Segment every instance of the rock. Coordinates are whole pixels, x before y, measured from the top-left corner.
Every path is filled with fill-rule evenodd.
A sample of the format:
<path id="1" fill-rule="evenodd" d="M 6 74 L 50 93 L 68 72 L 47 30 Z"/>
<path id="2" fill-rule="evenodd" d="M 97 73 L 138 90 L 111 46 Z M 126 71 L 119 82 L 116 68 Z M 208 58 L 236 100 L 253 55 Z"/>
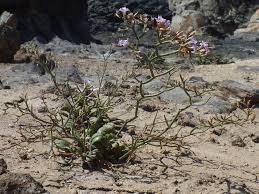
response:
<path id="1" fill-rule="evenodd" d="M 191 112 L 183 112 L 185 113 L 181 113 L 179 116 L 178 120 L 178 124 L 182 125 L 183 126 L 195 127 L 197 124 L 197 122 L 195 118 L 193 113 Z"/>
<path id="2" fill-rule="evenodd" d="M 234 34 L 235 37 L 241 38 L 245 40 L 249 37 L 250 40 L 257 41 L 259 40 L 259 8 L 251 18 L 249 22 L 247 27 L 245 28 L 240 28 L 235 31 Z"/>
<path id="3" fill-rule="evenodd" d="M 10 13 L 6 11 L 4 11 L 1 16 L 0 19 L 0 26 L 8 26 L 12 28 L 16 28 L 17 26 L 17 21 L 15 15 Z"/>
<path id="4" fill-rule="evenodd" d="M 224 128 L 215 128 L 217 129 L 213 129 L 212 133 L 218 136 L 220 136 L 227 130 Z"/>
<path id="5" fill-rule="evenodd" d="M 259 132 L 254 132 L 256 133 L 251 134 L 251 138 L 254 143 L 259 143 Z"/>
<path id="6" fill-rule="evenodd" d="M 192 31 L 197 30 L 204 26 L 206 23 L 206 21 L 204 15 L 200 12 L 193 10 L 185 10 L 180 14 L 182 15 L 175 15 L 172 19 L 172 28 L 177 31 L 191 32 Z"/>
<path id="7" fill-rule="evenodd" d="M 244 23 L 248 21 L 248 17 L 253 11 L 257 4 L 257 0 L 237 0 L 233 1 L 227 0 L 221 0 L 217 1 L 213 0 L 169 0 L 169 7 L 172 12 L 181 17 L 183 13 L 187 10 L 192 11 L 197 11 L 202 14 L 202 17 L 205 18 L 205 23 L 204 30 L 212 35 L 221 36 L 226 36 L 226 34 L 232 34 L 236 30 L 239 25 Z"/>
<path id="8" fill-rule="evenodd" d="M 7 173 L 7 165 L 4 159 L 1 158 L 0 161 L 0 175 L 5 174 L 3 173 Z"/>
<path id="9" fill-rule="evenodd" d="M 187 87 L 193 89 L 203 89 L 208 87 L 209 85 L 210 84 L 201 77 L 193 76 L 186 82 Z"/>
<path id="10" fill-rule="evenodd" d="M 201 110 L 205 112 L 207 114 L 216 114 L 229 113 L 233 111 L 235 109 L 231 103 L 222 99 L 222 98 L 216 96 L 212 96 L 209 100 L 208 97 L 204 97 L 202 103 L 206 103 L 202 105 L 195 105 L 195 107 L 197 107 Z"/>
<path id="11" fill-rule="evenodd" d="M 239 65 L 238 70 L 248 73 L 259 73 L 259 66 L 240 66 Z"/>
<path id="12" fill-rule="evenodd" d="M 140 108 L 141 108 L 145 111 L 150 112 L 154 112 L 158 110 L 158 107 L 154 104 L 156 103 L 148 101 L 146 102 L 141 103 Z"/>
<path id="13" fill-rule="evenodd" d="M 164 93 L 160 95 L 160 100 L 164 102 L 170 103 L 181 104 L 188 104 L 189 102 L 189 98 L 183 89 L 182 89 L 178 87 L 174 89 L 167 92 L 164 92 Z M 194 95 L 191 91 L 190 94 L 190 95 Z M 200 99 L 195 97 L 194 99 L 199 100 L 197 99 Z"/>
<path id="14" fill-rule="evenodd" d="M 234 135 L 233 137 L 232 135 L 231 142 L 232 146 L 243 147 L 247 146 L 246 145 L 243 139 L 239 136 Z"/>
<path id="15" fill-rule="evenodd" d="M 0 90 L 5 89 L 10 89 L 12 88 L 8 85 L 4 85 L 2 81 L 0 79 Z"/>
<path id="16" fill-rule="evenodd" d="M 6 174 L 4 174 L 0 176 L 0 193 L 7 194 L 7 193 L 14 194 L 46 194 L 47 192 L 40 183 L 34 180 L 30 175 L 26 174 L 4 173 Z"/>
<path id="17" fill-rule="evenodd" d="M 146 84 L 145 84 L 143 88 L 145 93 L 158 93 L 162 88 L 166 86 L 166 84 L 160 80 L 156 79 L 152 81 Z"/>
<path id="18" fill-rule="evenodd" d="M 0 62 L 11 62 L 13 59 L 13 57 L 19 48 L 20 46 L 20 37 L 19 33 L 16 28 L 16 23 L 15 16 L 12 14 L 8 12 L 3 12 L 0 18 Z"/>
<path id="19" fill-rule="evenodd" d="M 241 83 L 236 81 L 230 80 L 224 80 L 218 84 L 218 89 L 222 91 L 223 92 L 222 96 L 227 97 L 233 97 L 241 99 L 246 99 L 244 100 L 250 101 L 250 105 L 253 105 L 259 103 L 259 87 L 251 83 Z"/>
<path id="20" fill-rule="evenodd" d="M 30 63 L 31 61 L 32 56 L 31 56 L 27 53 L 25 49 L 22 48 L 18 50 L 14 56 L 14 62 L 17 63 Z"/>

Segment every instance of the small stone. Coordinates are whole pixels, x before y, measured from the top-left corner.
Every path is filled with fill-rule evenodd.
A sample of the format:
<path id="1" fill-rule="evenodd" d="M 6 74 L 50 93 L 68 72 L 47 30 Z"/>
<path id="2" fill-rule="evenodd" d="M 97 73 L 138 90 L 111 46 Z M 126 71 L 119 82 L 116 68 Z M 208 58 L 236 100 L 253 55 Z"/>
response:
<path id="1" fill-rule="evenodd" d="M 243 147 L 247 146 L 246 145 L 242 138 L 239 136 L 233 136 L 231 142 L 232 146 Z"/>
<path id="2" fill-rule="evenodd" d="M 28 154 L 25 152 L 21 151 L 20 153 L 19 151 L 19 157 L 23 160 L 28 160 Z"/>
<path id="3" fill-rule="evenodd" d="M 218 136 L 220 136 L 224 133 L 225 129 L 226 128 L 217 128 L 213 130 L 212 133 Z"/>
<path id="4" fill-rule="evenodd" d="M 6 85 L 2 88 L 5 89 L 9 89 L 7 90 L 11 89 L 11 86 Z"/>
<path id="5" fill-rule="evenodd" d="M 251 138 L 254 143 L 259 143 L 259 132 L 255 132 L 254 134 L 251 134 Z"/>
<path id="6" fill-rule="evenodd" d="M 153 166 L 149 167 L 149 169 L 153 171 L 157 169 L 157 166 Z"/>
<path id="7" fill-rule="evenodd" d="M 34 148 L 30 148 L 29 150 L 28 148 L 28 153 L 30 153 L 34 152 Z"/>
<path id="8" fill-rule="evenodd" d="M 0 175 L 1 175 L 7 172 L 7 165 L 4 159 L 1 158 L 0 161 Z"/>
<path id="9" fill-rule="evenodd" d="M 40 106 L 38 109 L 38 113 L 46 113 L 48 109 L 47 108 L 46 106 Z"/>
<path id="10" fill-rule="evenodd" d="M 151 102 L 144 102 L 144 103 L 140 105 L 140 109 L 141 108 L 145 111 L 150 112 L 154 112 L 158 110 L 157 106 L 155 105 Z"/>
<path id="11" fill-rule="evenodd" d="M 129 129 L 128 132 L 130 135 L 136 135 L 136 133 L 134 129 Z"/>

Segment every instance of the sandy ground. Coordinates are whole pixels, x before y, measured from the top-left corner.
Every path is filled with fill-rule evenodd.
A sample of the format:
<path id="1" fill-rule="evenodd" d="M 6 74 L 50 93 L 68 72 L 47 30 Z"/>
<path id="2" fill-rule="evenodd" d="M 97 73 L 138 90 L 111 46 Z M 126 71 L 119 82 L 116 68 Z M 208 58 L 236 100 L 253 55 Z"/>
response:
<path id="1" fill-rule="evenodd" d="M 45 85 L 28 85 L 9 90 L 0 90 L 0 157 L 5 159 L 11 172 L 23 173 L 27 173 L 31 175 L 38 181 L 52 194 L 66 194 L 107 193 L 144 193 L 193 194 L 259 194 L 259 144 L 251 141 L 250 134 L 259 133 L 259 116 L 256 119 L 254 123 L 248 123 L 243 126 L 229 126 L 225 127 L 224 133 L 219 136 L 214 135 L 211 130 L 205 133 L 189 139 L 193 154 L 184 154 L 179 160 L 179 164 L 175 162 L 175 152 L 169 148 L 146 147 L 138 151 L 135 163 L 120 166 L 113 169 L 97 171 L 91 171 L 82 169 L 79 162 L 72 167 L 62 165 L 60 158 L 49 158 L 47 153 L 48 143 L 40 143 L 29 144 L 21 142 L 17 126 L 13 124 L 16 112 L 12 111 L 5 115 L 3 113 L 4 103 L 16 99 L 21 95 L 27 93 L 33 101 L 35 106 L 39 106 L 38 102 L 39 92 Z M 227 79 L 236 80 L 245 80 L 249 76 L 249 80 L 259 86 L 259 73 L 241 72 L 238 67 L 243 66 L 259 67 L 259 59 L 252 60 L 240 61 L 233 64 L 223 65 L 215 65 L 197 66 L 194 71 L 183 71 L 182 73 L 185 77 L 196 76 L 201 76 L 207 81 L 218 81 Z M 90 58 L 82 59 L 76 59 L 69 57 L 62 57 L 61 62 L 70 64 L 72 62 L 87 74 L 94 72 L 99 71 L 102 66 L 99 60 Z M 128 63 L 116 63 L 112 62 L 107 68 L 113 72 L 115 76 L 123 74 Z M 237 135 L 241 136 L 246 144 L 245 147 L 231 146 L 231 139 L 233 135 Z M 116 108 L 117 114 L 124 113 L 130 105 L 131 101 L 127 100 Z M 154 116 L 154 113 L 147 113 L 135 123 L 143 126 L 145 121 Z M 21 159 L 21 153 L 28 153 L 28 160 Z M 0 65 L 0 72 L 4 72 L 4 69 L 10 67 L 7 65 Z M 254 112 L 259 115 L 259 111 L 257 107 Z M 163 107 L 169 106 L 161 103 L 159 106 Z"/>

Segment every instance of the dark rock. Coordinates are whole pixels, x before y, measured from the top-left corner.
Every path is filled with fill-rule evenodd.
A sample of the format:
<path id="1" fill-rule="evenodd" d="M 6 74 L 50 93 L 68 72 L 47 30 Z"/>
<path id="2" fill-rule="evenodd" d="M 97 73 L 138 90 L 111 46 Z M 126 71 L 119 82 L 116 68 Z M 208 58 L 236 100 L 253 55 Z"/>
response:
<path id="1" fill-rule="evenodd" d="M 178 123 L 183 126 L 195 127 L 197 124 L 197 122 L 195 118 L 193 113 L 191 112 L 185 112 L 180 114 L 178 119 Z"/>
<path id="2" fill-rule="evenodd" d="M 239 136 L 233 135 L 235 136 L 232 136 L 231 140 L 231 144 L 234 146 L 241 147 L 245 147 L 246 145 L 243 139 Z"/>
<path id="3" fill-rule="evenodd" d="M 148 101 L 143 103 L 140 105 L 140 109 L 141 108 L 145 111 L 150 112 L 154 112 L 158 110 L 158 107 L 153 103 Z"/>
<path id="4" fill-rule="evenodd" d="M 7 173 L 7 165 L 4 159 L 1 158 L 0 161 L 0 175 L 5 174 L 3 173 Z"/>
<path id="5" fill-rule="evenodd" d="M 33 179 L 30 175 L 24 174 L 4 173 L 6 174 L 1 175 L 0 178 L 0 193 L 7 194 L 46 194 L 47 192 L 40 183 L 39 183 Z"/>
<path id="6" fill-rule="evenodd" d="M 13 57 L 19 48 L 20 46 L 20 37 L 19 33 L 16 28 L 16 20 L 14 15 L 9 13 L 10 12 L 3 12 L 0 18 L 0 62 L 12 62 L 13 58 Z"/>
<path id="7" fill-rule="evenodd" d="M 11 86 L 7 85 L 4 85 L 2 81 L 0 79 L 0 90 L 3 89 L 8 89 L 6 90 L 11 89 Z"/>
<path id="8" fill-rule="evenodd" d="M 251 134 L 251 138 L 254 143 L 259 143 L 259 132 L 255 132 L 254 134 Z"/>
<path id="9" fill-rule="evenodd" d="M 218 136 L 220 136 L 224 133 L 226 129 L 224 128 L 215 128 L 217 129 L 213 129 L 212 133 Z"/>
<path id="10" fill-rule="evenodd" d="M 251 105 L 253 105 L 259 103 L 259 88 L 255 85 L 251 83 L 241 83 L 236 81 L 230 80 L 225 80 L 221 82 L 218 85 L 219 91 L 220 89 L 223 93 L 222 95 L 225 97 L 231 97 L 229 96 L 235 97 L 240 99 L 244 99 L 248 101 L 250 101 Z"/>
<path id="11" fill-rule="evenodd" d="M 73 42 L 82 43 L 89 43 L 90 37 L 89 32 L 89 28 L 87 16 L 87 1 L 83 0 L 66 1 L 60 0 L 47 0 L 43 1 L 39 0 L 14 0 L 9 2 L 5 1 L 0 1 L 0 11 L 7 10 L 17 15 L 18 25 L 18 29 L 21 34 L 22 41 L 27 41 L 33 39 L 33 37 L 37 37 L 43 42 L 47 42 L 56 36 L 58 36 L 62 38 Z"/>

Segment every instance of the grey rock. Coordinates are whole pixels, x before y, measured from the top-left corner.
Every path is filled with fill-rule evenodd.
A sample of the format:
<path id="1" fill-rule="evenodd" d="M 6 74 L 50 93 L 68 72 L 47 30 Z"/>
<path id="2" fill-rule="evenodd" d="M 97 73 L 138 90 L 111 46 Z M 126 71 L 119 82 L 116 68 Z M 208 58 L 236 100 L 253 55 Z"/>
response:
<path id="1" fill-rule="evenodd" d="M 248 73 L 259 73 L 259 63 L 258 66 L 240 66 L 239 65 L 238 70 Z"/>
<path id="2" fill-rule="evenodd" d="M 223 96 L 228 97 L 235 97 L 240 99 L 244 99 L 248 101 L 250 101 L 251 105 L 253 105 L 259 103 L 259 87 L 251 83 L 243 83 L 232 80 L 224 80 L 218 84 L 218 89 L 222 91 L 223 92 Z"/>
<path id="3" fill-rule="evenodd" d="M 158 93 L 162 88 L 166 86 L 166 84 L 160 80 L 156 79 L 152 81 L 146 84 L 145 84 L 143 88 L 144 88 L 144 92 L 147 93 Z"/>
<path id="4" fill-rule="evenodd" d="M 205 30 L 213 35 L 220 36 L 224 36 L 227 34 L 232 34 L 236 30 L 239 25 L 244 23 L 248 21 L 250 16 L 254 11 L 257 4 L 258 6 L 257 0 L 237 0 L 233 1 L 227 0 L 221 0 L 217 1 L 213 0 L 169 0 L 169 6 L 172 11 L 177 15 L 181 15 L 185 10 L 193 10 L 201 12 L 206 19 L 206 23 Z"/>
<path id="5" fill-rule="evenodd" d="M 172 19 L 172 26 L 174 30 L 178 31 L 182 31 L 189 32 L 200 29 L 202 27 L 206 24 L 206 20 L 204 15 L 201 12 L 193 10 L 185 10 L 180 14 L 182 15 L 175 15 Z"/>
<path id="6" fill-rule="evenodd" d="M 12 28 L 16 28 L 17 26 L 17 21 L 15 15 L 10 13 L 6 11 L 4 11 L 1 16 L 0 19 L 0 24 L 1 28 L 3 26 L 8 26 Z"/>
<path id="7" fill-rule="evenodd" d="M 6 173 L 0 176 L 0 193 L 6 194 L 4 193 L 23 194 L 46 194 L 47 192 L 40 183 L 36 181 L 29 175 L 25 174 Z"/>
<path id="8" fill-rule="evenodd" d="M 209 85 L 210 84 L 201 77 L 193 76 L 186 82 L 186 84 L 187 86 L 194 89 L 196 88 L 197 89 L 203 89 L 208 87 Z"/>
<path id="9" fill-rule="evenodd" d="M 181 104 L 188 104 L 189 102 L 189 98 L 187 94 L 186 94 L 184 90 L 178 87 L 174 89 L 167 92 L 164 92 L 164 93 L 160 95 L 160 100 L 164 102 L 170 103 Z M 200 99 L 195 97 L 194 99 L 197 101 Z M 191 96 L 195 94 L 191 93 L 190 93 Z"/>
<path id="10" fill-rule="evenodd" d="M 200 106 L 195 106 L 197 107 L 204 111 L 205 113 L 210 114 L 219 114 L 232 112 L 235 109 L 231 103 L 220 98 L 215 96 L 214 96 L 209 99 L 208 98 L 208 97 L 203 98 L 203 101 L 200 102 L 204 103 L 206 103 Z M 208 99 L 208 103 L 207 101 Z"/>

